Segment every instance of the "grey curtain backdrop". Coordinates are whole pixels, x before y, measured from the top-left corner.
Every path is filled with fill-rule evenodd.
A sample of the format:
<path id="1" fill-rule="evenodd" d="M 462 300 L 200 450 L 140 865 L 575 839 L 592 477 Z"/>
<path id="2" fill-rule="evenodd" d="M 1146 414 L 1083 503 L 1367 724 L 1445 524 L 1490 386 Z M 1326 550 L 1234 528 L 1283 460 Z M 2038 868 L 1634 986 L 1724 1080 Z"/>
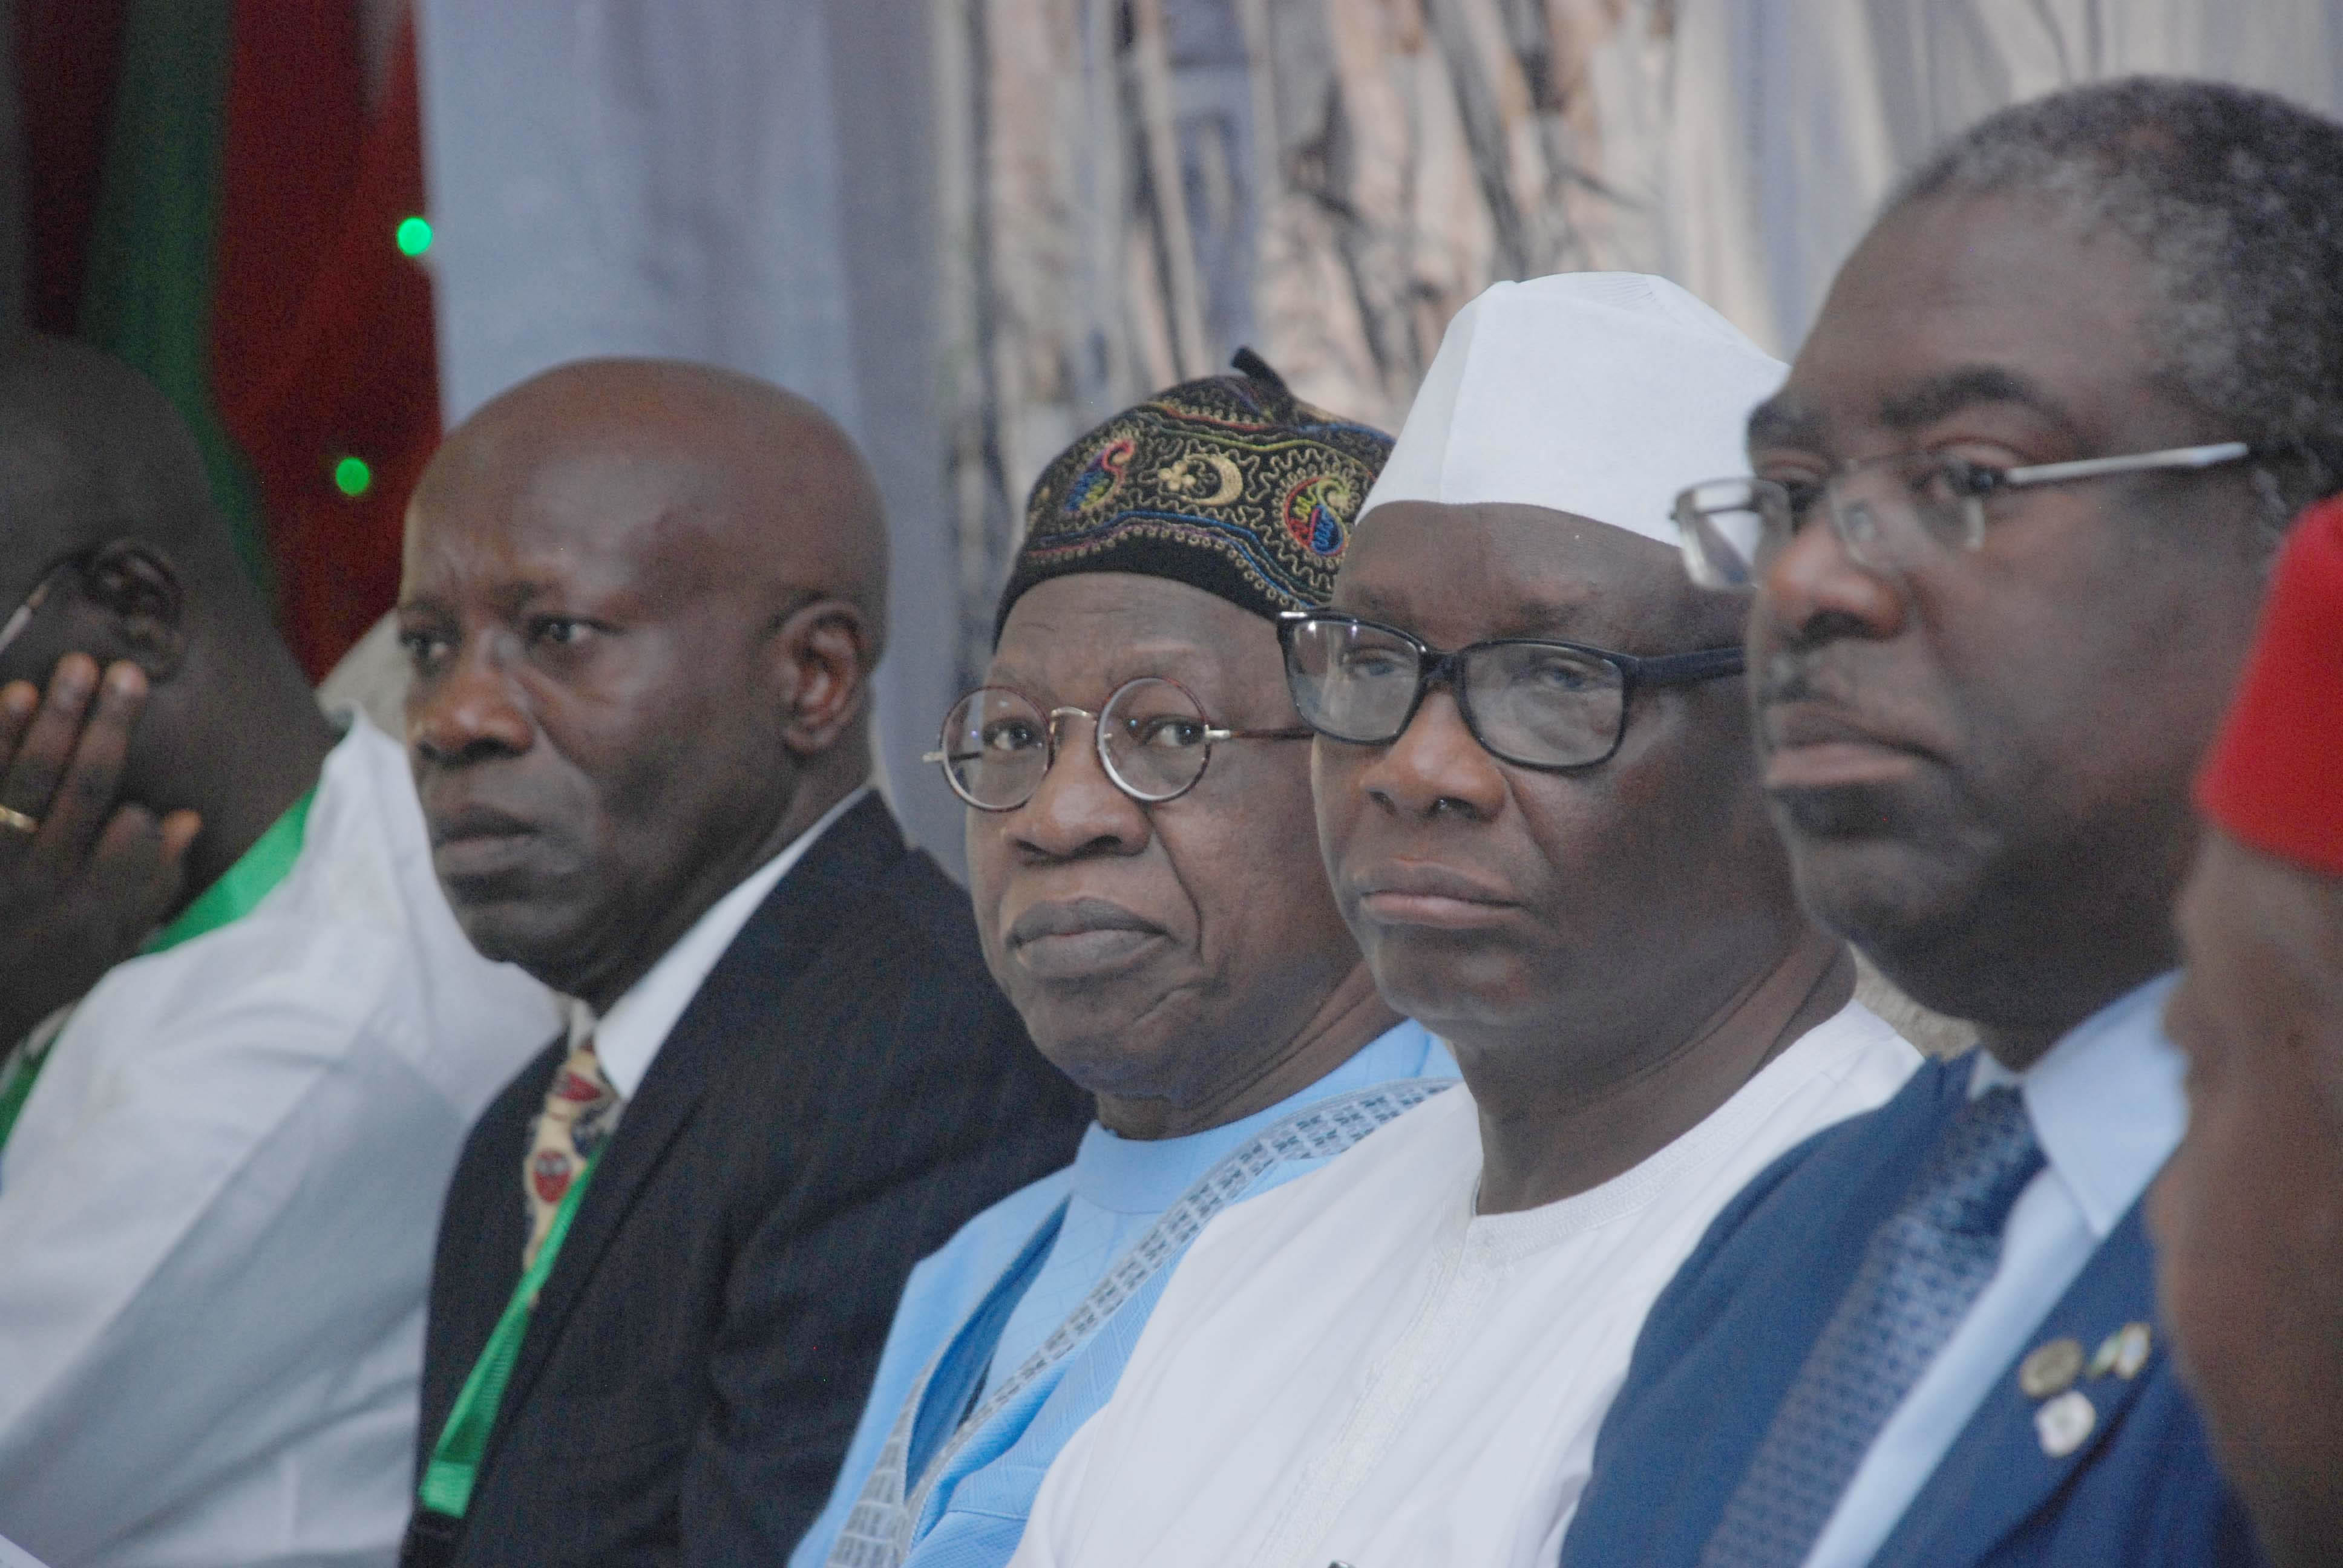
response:
<path id="1" fill-rule="evenodd" d="M 957 689 L 979 678 L 1025 490 L 1042 464 L 1080 429 L 1161 385 L 1218 368 L 1240 342 L 1256 345 L 1311 398 L 1357 417 L 1396 424 L 1451 313 L 1493 280 L 1574 267 L 1625 267 L 1673 276 L 1779 352 L 1794 348 L 1835 267 L 1893 181 L 1936 142 L 1996 107 L 2062 85 L 2142 70 L 2211 75 L 2271 88 L 2332 113 L 2343 99 L 2343 0 L 422 0 L 425 110 L 446 402 L 451 418 L 545 365 L 589 353 L 639 352 L 700 357 L 760 374 L 819 400 L 863 441 L 885 487 L 894 538 L 893 642 L 880 677 L 880 742 L 894 799 L 917 838 L 959 866 L 960 812 L 920 755 Z"/>
<path id="2" fill-rule="evenodd" d="M 894 804 L 915 837 L 959 865 L 960 812 L 938 778 L 917 763 L 952 695 L 954 644 L 933 630 L 958 623 L 957 547 L 944 498 L 938 397 L 930 8 L 926 0 L 426 0 L 418 17 L 443 394 L 450 422 L 537 370 L 585 355 L 650 354 L 709 361 L 764 377 L 814 399 L 854 434 L 875 466 L 889 509 L 893 550 L 892 642 L 880 673 L 878 745 Z"/>

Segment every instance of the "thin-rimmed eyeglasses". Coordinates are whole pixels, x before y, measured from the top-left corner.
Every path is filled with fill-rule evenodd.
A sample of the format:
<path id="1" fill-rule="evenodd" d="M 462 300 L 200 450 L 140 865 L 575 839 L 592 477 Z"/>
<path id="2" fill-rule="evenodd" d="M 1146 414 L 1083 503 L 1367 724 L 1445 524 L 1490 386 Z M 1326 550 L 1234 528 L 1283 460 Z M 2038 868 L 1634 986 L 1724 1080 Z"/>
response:
<path id="1" fill-rule="evenodd" d="M 1143 677 L 1119 686 L 1098 712 L 1067 705 L 1047 709 L 1010 687 L 982 686 L 961 699 L 944 721 L 938 749 L 922 759 L 941 766 L 947 783 L 966 804 L 989 813 L 1014 810 L 1031 799 L 1058 757 L 1062 723 L 1077 718 L 1093 721 L 1095 751 L 1108 779 L 1131 799 L 1150 805 L 1173 800 L 1194 788 L 1209 764 L 1213 745 L 1229 740 L 1307 739 L 1309 729 L 1239 729 L 1214 725 L 1188 689 L 1167 678 Z"/>
<path id="2" fill-rule="evenodd" d="M 1792 484 L 1751 476 L 1706 481 L 1680 491 L 1674 508 L 1688 574 L 1701 587 L 1731 590 L 1752 589 L 1818 506 L 1851 559 L 1875 571 L 1906 570 L 1931 548 L 1975 551 L 1986 538 L 1986 505 L 1993 497 L 2028 488 L 2157 471 L 2200 472 L 2244 460 L 2255 455 L 2248 443 L 2227 442 L 2005 468 L 1928 451 L 1896 453 L 1844 465 L 1821 481 Z"/>

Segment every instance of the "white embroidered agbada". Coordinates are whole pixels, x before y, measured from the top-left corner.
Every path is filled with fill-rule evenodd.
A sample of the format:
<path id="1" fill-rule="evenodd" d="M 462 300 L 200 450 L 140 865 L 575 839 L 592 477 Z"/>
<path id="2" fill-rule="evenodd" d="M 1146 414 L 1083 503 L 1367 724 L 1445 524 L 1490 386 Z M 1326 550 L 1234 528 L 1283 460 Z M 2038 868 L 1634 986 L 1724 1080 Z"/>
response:
<path id="1" fill-rule="evenodd" d="M 1111 1401 L 1077 1435 L 1048 1474 L 1014 1563 L 1022 1568 L 1549 1568 L 1588 1473 L 1596 1428 L 1621 1381 L 1645 1311 L 1723 1206 L 1774 1158 L 1819 1129 L 1885 1101 L 1918 1064 L 1917 1053 L 1868 1010 L 1853 1004 L 1785 1050 L 1694 1130 L 1622 1176 L 1562 1201 L 1522 1212 L 1474 1217 L 1481 1155 L 1475 1104 L 1462 1087 L 1408 1113 L 1325 1169 L 1216 1219 L 1176 1272 Z"/>
<path id="2" fill-rule="evenodd" d="M 1482 1156 L 1477 1106 L 1464 1089 L 1412 1111 L 1318 1172 L 1214 1221 L 1175 1273 L 1112 1398 L 1066 1448 L 1044 1481 L 1014 1564 L 1035 1568 L 1549 1568 L 1588 1473 L 1594 1439 L 1650 1305 L 1723 1207 L 1769 1162 L 1815 1131 L 1887 1100 L 1919 1064 L 1916 1051 L 1862 1005 L 1852 1003 L 1785 1049 L 1694 1129 L 1609 1182 L 1530 1211 L 1476 1216 Z M 1742 419 L 1784 372 L 1714 312 L 1663 279 L 1601 273 L 1496 286 L 1453 323 L 1360 526 L 1385 501 L 1517 502 L 1573 513 L 1674 545 L 1668 502 L 1681 486 L 1743 469 Z"/>

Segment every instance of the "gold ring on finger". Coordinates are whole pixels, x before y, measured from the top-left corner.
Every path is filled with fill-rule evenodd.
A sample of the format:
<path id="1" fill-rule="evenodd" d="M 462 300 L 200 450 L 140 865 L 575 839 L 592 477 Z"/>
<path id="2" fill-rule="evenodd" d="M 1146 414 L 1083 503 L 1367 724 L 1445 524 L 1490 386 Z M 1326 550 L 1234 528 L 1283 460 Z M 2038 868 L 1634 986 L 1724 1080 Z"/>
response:
<path id="1" fill-rule="evenodd" d="M 28 836 L 36 835 L 42 825 L 37 818 L 0 805 L 0 826 L 9 829 Z"/>

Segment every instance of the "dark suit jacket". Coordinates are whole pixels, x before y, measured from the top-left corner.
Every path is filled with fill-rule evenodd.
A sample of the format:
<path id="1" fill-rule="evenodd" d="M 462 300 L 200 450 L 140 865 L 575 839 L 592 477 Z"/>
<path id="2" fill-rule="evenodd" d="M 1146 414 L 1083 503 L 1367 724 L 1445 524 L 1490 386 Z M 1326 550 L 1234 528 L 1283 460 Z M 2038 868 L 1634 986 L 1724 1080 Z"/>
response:
<path id="1" fill-rule="evenodd" d="M 667 1039 L 604 1152 L 529 1323 L 457 1540 L 427 1516 L 410 1530 L 406 1561 L 517 1565 L 783 1562 L 823 1503 L 852 1432 L 908 1269 L 983 1207 L 1071 1159 L 1091 1103 L 1041 1059 L 983 967 L 964 893 L 903 839 L 875 796 L 835 822 L 748 921 Z M 427 1459 L 455 1397 L 517 1284 L 525 1227 L 520 1176 L 529 1129 L 566 1047 L 557 1040 L 506 1089 L 474 1127 L 447 1198 L 434 1273 L 422 1386 L 420 1457 Z"/>
<path id="2" fill-rule="evenodd" d="M 1946 1122 L 1966 1098 L 1972 1061 L 1928 1064 L 1884 1108 L 1820 1133 L 1769 1167 L 1721 1215 L 1646 1319 L 1626 1380 L 1599 1434 L 1591 1480 L 1563 1547 L 1565 1568 L 1693 1568 L 1796 1373 L 1861 1263 L 1870 1235 L 1901 1201 Z M 2195 1412 L 2177 1382 L 2156 1314 L 2148 1245 L 2136 1205 L 2022 1350 L 2068 1334 L 2089 1349 L 2129 1322 L 2152 1323 L 2151 1360 L 2129 1381 L 2110 1374 L 2078 1383 L 2099 1416 L 2089 1439 L 2064 1459 L 2046 1455 L 2012 1360 L 1873 1562 L 1875 1568 L 1961 1568 L 1969 1564 L 2223 1564 L 2258 1562 L 2245 1517 L 2216 1473 Z"/>

